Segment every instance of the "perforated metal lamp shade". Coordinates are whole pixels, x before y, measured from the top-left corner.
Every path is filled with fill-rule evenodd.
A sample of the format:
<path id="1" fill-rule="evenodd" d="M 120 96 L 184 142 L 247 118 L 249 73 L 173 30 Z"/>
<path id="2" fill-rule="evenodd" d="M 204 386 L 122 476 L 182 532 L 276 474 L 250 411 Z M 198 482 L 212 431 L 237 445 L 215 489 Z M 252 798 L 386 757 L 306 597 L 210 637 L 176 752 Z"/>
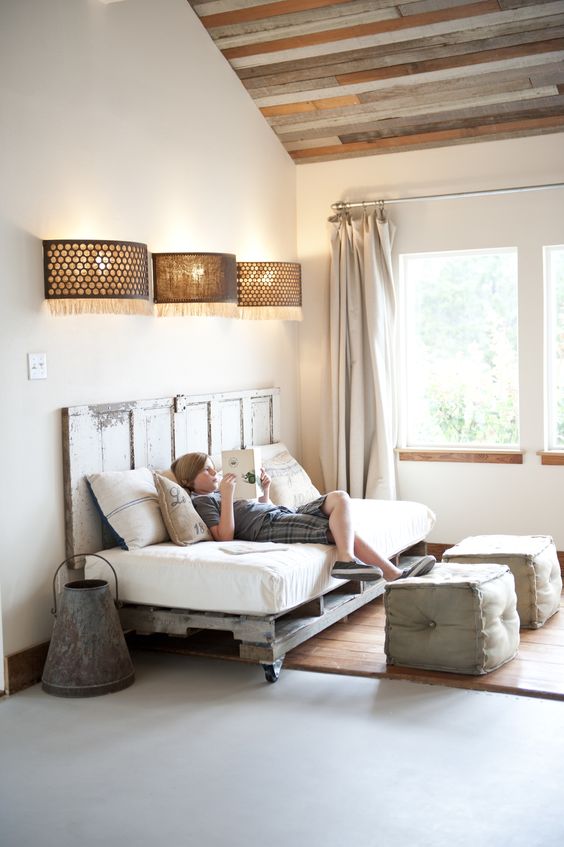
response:
<path id="1" fill-rule="evenodd" d="M 211 253 L 152 253 L 154 298 L 158 315 L 185 315 L 237 317 L 237 285 L 236 258 L 234 254 Z"/>
<path id="2" fill-rule="evenodd" d="M 261 319 L 302 320 L 302 308 L 301 267 L 299 263 L 266 261 L 262 262 L 237 262 L 237 283 L 239 312 L 242 318 Z"/>
<path id="3" fill-rule="evenodd" d="M 149 296 L 148 254 L 146 245 L 141 243 L 100 239 L 61 239 L 43 240 L 45 297 L 51 311 L 59 314 L 89 312 L 151 313 L 151 306 Z"/>

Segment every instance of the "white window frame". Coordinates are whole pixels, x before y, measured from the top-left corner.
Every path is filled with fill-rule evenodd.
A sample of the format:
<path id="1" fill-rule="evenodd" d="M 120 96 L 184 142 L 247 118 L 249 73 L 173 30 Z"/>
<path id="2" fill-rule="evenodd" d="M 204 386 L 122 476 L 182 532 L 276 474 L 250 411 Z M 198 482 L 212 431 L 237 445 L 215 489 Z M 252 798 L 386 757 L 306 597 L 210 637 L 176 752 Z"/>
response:
<path id="1" fill-rule="evenodd" d="M 399 347 L 399 370 L 400 384 L 398 388 L 399 408 L 398 447 L 410 450 L 435 450 L 444 452 L 469 451 L 485 451 L 508 452 L 520 449 L 520 407 L 519 402 L 520 380 L 519 361 L 517 363 L 517 438 L 515 443 L 502 445 L 482 442 L 469 442 L 457 444 L 447 443 L 443 444 L 411 443 L 408 438 L 409 405 L 408 388 L 408 306 L 406 265 L 409 259 L 416 258 L 477 255 L 508 253 L 515 255 L 517 263 L 517 277 L 519 259 L 517 247 L 513 246 L 470 249 L 419 251 L 399 254 L 399 333 L 398 337 Z M 517 278 L 516 285 L 517 309 L 519 309 L 519 291 Z M 517 344 L 517 354 L 519 360 L 519 338 Z"/>
<path id="2" fill-rule="evenodd" d="M 555 381 L 555 330 L 556 324 L 555 315 L 556 305 L 555 290 L 552 269 L 552 258 L 555 252 L 564 252 L 564 245 L 547 245 L 543 247 L 544 304 L 545 302 L 544 317 L 545 336 L 544 353 L 545 441 L 545 451 L 564 452 L 564 445 L 558 444 L 557 439 L 558 422 L 557 417 L 557 401 Z"/>

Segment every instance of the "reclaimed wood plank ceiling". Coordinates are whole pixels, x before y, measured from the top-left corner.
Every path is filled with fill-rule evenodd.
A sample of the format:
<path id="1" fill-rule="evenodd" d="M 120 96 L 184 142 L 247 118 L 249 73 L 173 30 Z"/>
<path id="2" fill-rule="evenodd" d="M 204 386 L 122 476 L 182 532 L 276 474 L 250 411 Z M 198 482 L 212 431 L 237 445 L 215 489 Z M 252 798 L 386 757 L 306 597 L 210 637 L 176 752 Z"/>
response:
<path id="1" fill-rule="evenodd" d="M 520 137 L 564 131 L 564 0 L 404 0 L 398 4 L 390 0 L 188 0 L 216 45 L 227 60 L 291 157 L 299 164 L 495 139 Z"/>

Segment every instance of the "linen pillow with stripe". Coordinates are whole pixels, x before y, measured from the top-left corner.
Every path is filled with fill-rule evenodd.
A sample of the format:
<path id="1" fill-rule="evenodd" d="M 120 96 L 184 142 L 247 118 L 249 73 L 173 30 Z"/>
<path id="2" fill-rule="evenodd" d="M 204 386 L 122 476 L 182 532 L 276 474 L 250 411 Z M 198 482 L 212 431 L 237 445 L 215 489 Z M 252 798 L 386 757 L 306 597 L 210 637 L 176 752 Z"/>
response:
<path id="1" fill-rule="evenodd" d="M 160 511 L 158 496 L 152 473 L 148 468 L 139 468 L 134 470 L 105 472 L 88 475 L 87 480 L 90 490 L 103 517 L 115 534 L 119 545 L 125 549 L 134 549 L 168 541 L 169 536 Z"/>

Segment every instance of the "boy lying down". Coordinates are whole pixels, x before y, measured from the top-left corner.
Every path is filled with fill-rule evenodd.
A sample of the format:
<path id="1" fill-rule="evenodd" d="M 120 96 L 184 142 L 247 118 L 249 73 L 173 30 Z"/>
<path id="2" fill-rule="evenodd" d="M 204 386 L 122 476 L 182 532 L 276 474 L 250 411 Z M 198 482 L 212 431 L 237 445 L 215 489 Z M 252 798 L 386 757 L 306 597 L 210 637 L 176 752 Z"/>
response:
<path id="1" fill-rule="evenodd" d="M 333 577 L 343 579 L 377 580 L 383 577 L 389 581 L 428 574 L 437 562 L 433 556 L 425 556 L 403 570 L 381 555 L 356 533 L 352 521 L 349 495 L 342 490 L 333 491 L 295 509 L 273 505 L 269 496 L 271 479 L 262 467 L 260 480 L 263 493 L 257 500 L 234 500 L 236 474 L 228 473 L 221 477 L 208 454 L 197 452 L 181 455 L 171 466 L 177 480 L 190 493 L 194 506 L 216 541 L 230 541 L 234 539 L 265 542 L 334 544 L 337 549 L 337 559 L 331 571 Z"/>

